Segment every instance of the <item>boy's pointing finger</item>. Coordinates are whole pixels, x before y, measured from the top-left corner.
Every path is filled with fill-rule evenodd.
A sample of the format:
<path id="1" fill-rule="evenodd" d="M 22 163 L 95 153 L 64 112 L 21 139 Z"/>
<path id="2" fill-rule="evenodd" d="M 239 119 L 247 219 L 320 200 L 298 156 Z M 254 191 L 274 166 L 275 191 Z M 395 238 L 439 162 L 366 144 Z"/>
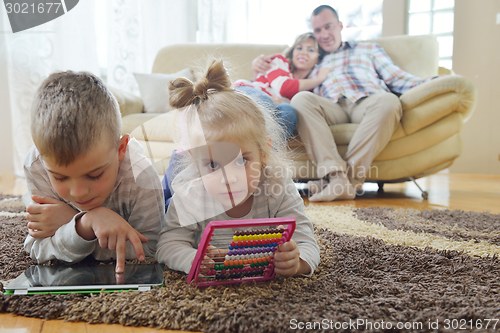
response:
<path id="1" fill-rule="evenodd" d="M 117 262 L 116 267 L 116 273 L 123 273 L 124 271 L 126 252 L 126 238 L 123 236 L 119 235 L 118 238 L 116 246 L 116 258 Z"/>

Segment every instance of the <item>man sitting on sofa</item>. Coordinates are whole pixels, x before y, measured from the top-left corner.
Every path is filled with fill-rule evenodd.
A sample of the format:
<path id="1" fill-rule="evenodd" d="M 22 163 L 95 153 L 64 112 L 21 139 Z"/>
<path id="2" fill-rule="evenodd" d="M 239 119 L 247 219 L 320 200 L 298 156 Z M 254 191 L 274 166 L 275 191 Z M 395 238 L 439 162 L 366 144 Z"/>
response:
<path id="1" fill-rule="evenodd" d="M 305 147 L 309 157 L 317 167 L 317 175 L 323 179 L 308 182 L 308 187 L 311 194 L 310 201 L 329 201 L 345 199 L 354 199 L 356 195 L 355 189 L 359 189 L 367 177 L 373 159 L 379 154 L 389 141 L 402 115 L 402 107 L 398 96 L 414 86 L 432 79 L 422 79 L 404 71 L 395 65 L 380 45 L 373 43 L 342 42 L 341 37 L 342 25 L 335 10 L 326 4 L 316 8 L 311 15 L 311 23 L 314 35 L 323 51 L 328 53 L 314 71 L 310 74 L 310 78 L 316 77 L 320 68 L 327 66 L 332 68 L 332 74 L 313 92 L 300 92 L 293 97 L 291 104 L 296 109 L 298 121 L 297 129 L 299 136 Z M 334 138 L 329 126 L 349 122 L 359 124 L 348 146 L 347 152 L 343 158 L 339 155 Z M 259 56 L 252 63 L 253 73 L 266 72 L 271 56 Z"/>

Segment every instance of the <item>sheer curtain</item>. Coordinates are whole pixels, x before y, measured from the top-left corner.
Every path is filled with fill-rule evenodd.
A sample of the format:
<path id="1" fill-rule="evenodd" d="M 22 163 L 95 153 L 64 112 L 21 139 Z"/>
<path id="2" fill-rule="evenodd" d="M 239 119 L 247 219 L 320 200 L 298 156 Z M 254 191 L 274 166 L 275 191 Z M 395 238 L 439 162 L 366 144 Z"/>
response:
<path id="1" fill-rule="evenodd" d="M 108 51 L 107 84 L 140 95 L 133 73 L 151 73 L 153 62 L 158 50 L 167 45 L 178 43 L 194 42 L 196 33 L 196 0 L 185 0 L 181 1 L 173 0 L 106 0 L 107 24 L 107 43 Z"/>
<path id="2" fill-rule="evenodd" d="M 0 115 L 8 115 L 11 119 L 12 141 L 0 140 L 0 152 L 13 151 L 15 175 L 23 176 L 22 162 L 32 144 L 29 128 L 29 111 L 34 93 L 43 79 L 52 72 L 60 70 L 86 70 L 102 76 L 110 86 L 139 94 L 133 72 L 150 73 L 155 56 L 159 49 L 170 44 L 189 42 L 218 43 L 226 42 L 237 43 L 257 43 L 292 44 L 296 36 L 310 30 L 309 22 L 310 14 L 315 7 L 324 4 L 324 0 L 265 0 L 87 0 L 79 1 L 75 8 L 55 20 L 23 32 L 12 34 L 4 6 L 0 6 L 0 74 L 0 88 L 9 92 L 0 94 L 2 106 Z M 333 0 L 328 3 L 338 10 L 344 25 L 344 39 L 368 39 L 380 36 L 382 20 L 381 15 L 382 0 L 354 0 L 349 2 Z M 95 17 L 105 18 L 106 25 L 95 24 Z M 100 57 L 103 53 L 107 55 L 103 61 Z M 5 128 L 5 124 L 0 124 L 0 129 Z M 104 15 L 96 10 L 105 11 Z M 351 30 L 352 36 L 346 35 Z"/>
<path id="3" fill-rule="evenodd" d="M 2 85 L 7 87 L 9 94 L 10 105 L 2 105 L 4 112 L 10 108 L 12 130 L 13 160 L 14 172 L 16 176 L 23 177 L 23 160 L 33 143 L 31 139 L 29 126 L 30 122 L 30 109 L 33 96 L 40 83 L 52 72 L 62 70 L 85 70 L 98 73 L 97 56 L 91 46 L 95 44 L 95 34 L 93 30 L 93 1 L 81 1 L 75 8 L 59 18 L 37 27 L 13 35 L 4 9 L 2 13 L 2 44 L 1 61 L 5 63 L 7 74 Z"/>
<path id="4" fill-rule="evenodd" d="M 337 0 L 326 1 L 322 0 L 271 0 L 198 0 L 198 30 L 197 41 L 205 43 L 220 43 L 224 42 L 239 43 L 292 44 L 297 36 L 311 30 L 310 23 L 310 15 L 315 8 L 326 3 L 336 9 L 344 26 L 342 33 L 344 40 L 363 40 L 381 37 L 382 27 L 382 6 L 383 0 L 353 0 L 349 1 Z"/>
<path id="5" fill-rule="evenodd" d="M 29 126 L 30 122 L 30 108 L 33 96 L 40 83 L 52 72 L 63 70 L 89 71 L 104 76 L 108 85 L 138 94 L 133 72 L 150 73 L 155 55 L 160 48 L 169 44 L 195 41 L 196 21 L 196 0 L 177 1 L 173 0 L 106 0 L 106 6 L 96 6 L 97 0 L 87 0 L 79 2 L 75 8 L 55 20 L 23 32 L 12 34 L 4 6 L 0 6 L 1 21 L 0 48 L 0 64 L 7 74 L 0 79 L 0 86 L 8 89 L 9 101 L 2 101 L 2 109 L 0 114 L 10 113 L 12 126 L 12 142 L 2 142 L 1 146 L 12 144 L 14 172 L 18 177 L 23 177 L 23 159 L 32 145 Z M 104 31 L 97 29 L 95 24 L 96 8 L 106 9 L 106 22 Z M 104 35 L 106 41 L 104 45 L 107 49 L 107 58 L 104 64 L 99 65 L 98 55 L 103 44 L 98 42 Z"/>

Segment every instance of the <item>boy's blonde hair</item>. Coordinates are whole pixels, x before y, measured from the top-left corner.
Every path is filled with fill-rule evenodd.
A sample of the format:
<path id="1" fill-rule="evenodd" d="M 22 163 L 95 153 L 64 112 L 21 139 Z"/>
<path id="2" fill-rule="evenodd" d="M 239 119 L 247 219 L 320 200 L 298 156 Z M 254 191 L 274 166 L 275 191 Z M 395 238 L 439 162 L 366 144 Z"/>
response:
<path id="1" fill-rule="evenodd" d="M 170 82 L 168 87 L 170 92 L 169 102 L 172 107 L 177 109 L 186 108 L 182 112 L 186 112 L 186 121 L 188 128 L 193 128 L 194 120 L 197 114 L 200 121 L 204 136 L 207 142 L 223 142 L 231 139 L 241 143 L 253 142 L 257 145 L 262 158 L 267 157 L 267 165 L 286 167 L 287 160 L 286 151 L 286 141 L 283 129 L 269 112 L 265 110 L 247 95 L 231 88 L 231 82 L 222 61 L 213 59 L 209 63 L 206 73 L 194 83 L 185 78 L 179 78 Z"/>
<path id="2" fill-rule="evenodd" d="M 42 156 L 52 159 L 59 165 L 67 166 L 86 153 L 96 145 L 104 140 L 108 140 L 113 145 L 118 146 L 121 134 L 121 117 L 117 101 L 101 80 L 96 76 L 88 72 L 79 72 L 68 71 L 54 73 L 45 79 L 38 89 L 34 98 L 31 110 L 31 132 L 34 143 Z"/>
<path id="3" fill-rule="evenodd" d="M 319 51 L 321 50 L 317 41 L 313 34 L 313 33 L 308 32 L 300 35 L 296 38 L 292 46 L 291 46 L 285 50 L 284 54 L 287 59 L 288 60 L 291 72 L 293 73 L 296 69 L 295 65 L 293 63 L 293 52 L 296 46 L 304 41 L 308 39 L 312 39 L 314 42 L 319 55 L 318 62 L 319 62 L 323 59 L 324 53 Z"/>

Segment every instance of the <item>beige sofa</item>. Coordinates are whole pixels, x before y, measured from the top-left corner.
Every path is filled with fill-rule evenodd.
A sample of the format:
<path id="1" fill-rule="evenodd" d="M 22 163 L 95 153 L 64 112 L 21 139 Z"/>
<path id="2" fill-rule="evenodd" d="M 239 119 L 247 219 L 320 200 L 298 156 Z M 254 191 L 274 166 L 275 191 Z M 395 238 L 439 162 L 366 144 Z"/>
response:
<path id="1" fill-rule="evenodd" d="M 476 90 L 469 80 L 459 75 L 447 75 L 418 86 L 400 96 L 403 109 L 403 116 L 386 148 L 374 159 L 369 180 L 381 183 L 387 182 L 404 181 L 429 175 L 450 166 L 460 154 L 462 146 L 460 134 L 463 124 L 471 115 L 476 103 Z M 165 47 L 158 52 L 152 69 L 152 73 L 175 73 L 187 67 L 198 67 L 205 64 L 208 56 L 223 57 L 233 80 L 252 78 L 251 61 L 260 54 L 271 54 L 283 51 L 287 45 L 217 44 L 180 44 Z M 141 98 L 112 89 L 118 100 L 123 116 L 123 133 L 130 133 L 142 143 L 160 174 L 165 172 L 171 152 L 176 147 L 173 142 L 174 124 L 174 112 L 169 112 L 164 114 L 144 113 Z M 402 69 L 420 77 L 428 77 L 438 74 L 438 44 L 435 36 L 400 36 L 381 38 L 376 40 Z M 292 149 L 299 153 L 295 160 L 294 174 L 296 179 L 316 179 L 315 167 L 308 158 L 299 141 L 293 140 L 289 144 Z M 353 123 L 330 126 L 341 154 L 345 153 L 349 142 L 358 125 Z"/>

